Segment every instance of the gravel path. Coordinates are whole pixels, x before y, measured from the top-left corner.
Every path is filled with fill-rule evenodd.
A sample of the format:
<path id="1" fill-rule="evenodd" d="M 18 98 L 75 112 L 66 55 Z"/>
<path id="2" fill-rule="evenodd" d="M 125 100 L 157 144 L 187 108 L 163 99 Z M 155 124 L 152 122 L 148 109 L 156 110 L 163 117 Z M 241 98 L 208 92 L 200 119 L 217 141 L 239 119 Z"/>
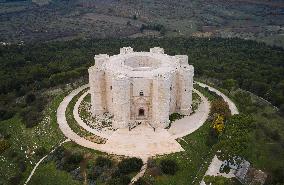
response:
<path id="1" fill-rule="evenodd" d="M 89 94 L 89 91 L 86 92 L 79 98 L 74 107 L 73 112 L 74 118 L 79 125 L 83 128 L 89 132 L 93 134 L 101 137 L 107 139 L 109 136 L 102 133 L 98 131 L 97 130 L 90 127 L 83 121 L 79 115 L 79 107 L 81 103 L 85 97 L 86 96 Z"/>
<path id="2" fill-rule="evenodd" d="M 207 120 L 210 110 L 210 104 L 207 99 L 207 98 L 203 96 L 200 92 L 194 89 L 194 93 L 195 92 L 200 96 L 201 100 L 201 102 L 197 110 L 193 114 L 189 116 L 185 116 L 185 117 L 176 121 L 172 123 L 170 128 L 168 130 L 172 135 L 175 138 L 180 138 L 185 136 L 195 131 L 201 126 L 202 126 L 205 121 Z"/>
<path id="3" fill-rule="evenodd" d="M 141 169 L 137 175 L 136 175 L 132 178 L 130 183 L 129 184 L 129 185 L 133 185 L 139 178 L 143 177 L 146 171 L 147 167 L 147 161 L 146 161 L 141 168 Z"/>
<path id="4" fill-rule="evenodd" d="M 233 101 L 231 101 L 228 97 L 218 90 L 203 83 L 195 81 L 195 83 L 204 88 L 205 87 L 207 87 L 209 90 L 214 92 L 223 98 L 225 102 L 227 102 L 229 106 L 230 111 L 231 109 L 231 113 L 232 115 L 236 114 L 239 114 L 239 112 L 236 106 Z"/>
<path id="5" fill-rule="evenodd" d="M 85 89 L 89 87 L 88 83 L 87 85 L 82 86 L 74 90 L 68 95 L 66 96 L 60 104 L 57 110 L 57 122 L 59 125 L 60 130 L 61 130 L 66 137 L 78 144 L 84 147 L 88 147 L 87 148 L 99 150 L 104 152 L 108 152 L 109 151 L 105 151 L 102 147 L 102 145 L 94 143 L 76 134 L 69 126 L 66 119 L 65 113 L 68 105 L 75 96 L 80 92 Z"/>

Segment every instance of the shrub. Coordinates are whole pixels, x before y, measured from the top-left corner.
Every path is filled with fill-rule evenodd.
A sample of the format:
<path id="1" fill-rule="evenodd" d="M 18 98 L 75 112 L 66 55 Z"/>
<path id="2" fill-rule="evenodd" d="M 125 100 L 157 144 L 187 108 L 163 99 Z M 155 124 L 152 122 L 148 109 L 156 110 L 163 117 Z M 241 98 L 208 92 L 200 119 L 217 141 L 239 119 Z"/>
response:
<path id="1" fill-rule="evenodd" d="M 83 156 L 81 154 L 77 153 L 71 153 L 71 155 L 66 155 L 61 162 L 61 168 L 64 170 L 69 172 L 74 170 L 78 167 L 80 162 L 83 160 Z"/>
<path id="2" fill-rule="evenodd" d="M 108 168 L 112 166 L 112 161 L 108 158 L 104 158 L 106 157 L 99 156 L 96 160 L 95 165 L 101 167 L 107 167 Z"/>
<path id="3" fill-rule="evenodd" d="M 4 151 L 10 147 L 10 145 L 8 141 L 9 140 L 4 139 L 0 139 L 0 154 L 4 152 Z"/>
<path id="4" fill-rule="evenodd" d="M 206 142 L 207 146 L 212 146 L 217 143 L 218 139 L 218 134 L 214 128 L 210 127 L 209 134 L 208 134 Z"/>
<path id="5" fill-rule="evenodd" d="M 175 161 L 166 159 L 164 160 L 162 160 L 160 164 L 161 169 L 164 174 L 168 174 L 173 175 L 178 171 L 178 166 Z"/>
<path id="6" fill-rule="evenodd" d="M 23 176 L 21 175 L 23 174 L 19 173 L 9 179 L 9 184 L 13 185 L 18 184 L 20 184 L 21 181 Z"/>
<path id="7" fill-rule="evenodd" d="M 157 165 L 156 161 L 154 159 L 150 158 L 149 158 L 147 162 L 148 169 L 149 168 L 156 167 Z"/>
<path id="8" fill-rule="evenodd" d="M 141 168 L 143 164 L 143 161 L 139 158 L 134 157 L 132 158 L 123 159 L 118 165 L 118 170 L 120 174 L 128 174 L 132 172 L 138 172 Z"/>
<path id="9" fill-rule="evenodd" d="M 28 93 L 25 98 L 25 100 L 26 104 L 30 104 L 36 100 L 36 98 L 35 94 L 31 93 Z"/>
<path id="10" fill-rule="evenodd" d="M 148 183 L 144 180 L 141 178 L 137 180 L 134 184 L 135 185 L 147 185 L 150 183 Z"/>
<path id="11" fill-rule="evenodd" d="M 46 148 L 42 147 L 40 147 L 35 150 L 35 154 L 40 157 L 43 157 L 46 153 L 47 155 L 47 151 Z"/>
<path id="12" fill-rule="evenodd" d="M 212 101 L 211 105 L 211 109 L 210 112 L 211 116 L 215 114 L 219 114 L 223 116 L 225 119 L 226 121 L 231 115 L 231 114 L 228 104 L 224 101 L 220 99 Z"/>
<path id="13" fill-rule="evenodd" d="M 179 119 L 183 118 L 184 116 L 178 113 L 174 113 L 170 115 L 169 118 L 170 122 L 172 122 Z"/>
<path id="14" fill-rule="evenodd" d="M 131 181 L 130 177 L 126 176 L 127 175 L 123 175 L 121 176 L 116 178 L 110 179 L 108 183 L 106 184 L 111 185 L 128 185 Z"/>
<path id="15" fill-rule="evenodd" d="M 148 174 L 153 177 L 160 176 L 162 175 L 162 172 L 160 166 L 156 166 L 154 167 L 148 168 L 147 171 Z"/>

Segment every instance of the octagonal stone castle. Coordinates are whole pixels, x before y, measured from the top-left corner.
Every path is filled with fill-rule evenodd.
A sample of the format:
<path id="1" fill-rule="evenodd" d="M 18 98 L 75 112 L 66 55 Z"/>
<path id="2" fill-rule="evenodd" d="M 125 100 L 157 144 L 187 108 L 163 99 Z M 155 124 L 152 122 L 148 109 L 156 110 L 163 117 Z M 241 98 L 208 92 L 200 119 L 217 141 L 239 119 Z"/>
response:
<path id="1" fill-rule="evenodd" d="M 116 129 L 123 128 L 134 127 L 135 125 L 143 123 L 148 124 L 154 128 L 165 128 L 170 124 L 169 115 L 176 112 L 185 115 L 189 115 L 192 111 L 192 96 L 194 69 L 193 66 L 188 64 L 188 55 L 180 55 L 170 56 L 164 53 L 163 48 L 155 47 L 150 49 L 150 52 L 134 52 L 132 47 L 122 47 L 118 55 L 111 56 L 104 54 L 95 55 L 95 65 L 89 68 L 89 80 L 91 99 L 91 111 L 94 116 L 108 112 L 113 115 L 112 127 Z"/>

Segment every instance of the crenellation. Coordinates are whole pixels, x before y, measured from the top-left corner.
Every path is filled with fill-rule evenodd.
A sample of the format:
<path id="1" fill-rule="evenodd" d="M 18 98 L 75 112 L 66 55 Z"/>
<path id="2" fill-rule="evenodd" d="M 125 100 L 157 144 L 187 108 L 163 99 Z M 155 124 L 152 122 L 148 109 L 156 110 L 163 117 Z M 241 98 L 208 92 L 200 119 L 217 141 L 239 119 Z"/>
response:
<path id="1" fill-rule="evenodd" d="M 122 47 L 124 48 L 120 48 L 120 54 L 123 54 L 121 55 L 126 54 L 133 53 L 133 48 L 129 47 Z"/>
<path id="2" fill-rule="evenodd" d="M 164 49 L 159 47 L 153 47 L 155 48 L 150 48 L 150 53 L 163 54 L 164 54 Z"/>
<path id="3" fill-rule="evenodd" d="M 95 64 L 97 65 L 94 65 L 98 68 L 102 67 L 103 64 L 109 60 L 109 55 L 105 54 L 98 54 L 100 55 L 95 55 L 94 60 L 95 58 Z"/>

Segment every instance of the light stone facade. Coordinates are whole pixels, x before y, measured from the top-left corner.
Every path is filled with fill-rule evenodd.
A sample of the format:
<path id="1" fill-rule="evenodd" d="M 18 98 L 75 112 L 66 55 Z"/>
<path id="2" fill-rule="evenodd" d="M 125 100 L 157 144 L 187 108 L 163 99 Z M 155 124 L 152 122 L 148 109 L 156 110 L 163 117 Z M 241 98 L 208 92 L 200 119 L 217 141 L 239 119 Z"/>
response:
<path id="1" fill-rule="evenodd" d="M 188 64 L 188 56 L 184 55 L 180 55 L 170 56 L 164 53 L 163 48 L 155 47 L 150 49 L 150 52 L 134 52 L 132 47 L 122 47 L 119 55 L 110 56 L 105 54 L 95 55 L 95 65 L 89 68 L 89 80 L 92 106 L 91 110 L 93 115 L 99 115 L 108 112 L 114 116 L 112 124 L 114 128 L 127 128 L 142 123 L 150 124 L 154 128 L 166 128 L 169 124 L 169 115 L 176 112 L 185 115 L 189 115 L 192 111 L 191 107 L 192 101 L 193 80 L 194 70 L 193 66 Z"/>

